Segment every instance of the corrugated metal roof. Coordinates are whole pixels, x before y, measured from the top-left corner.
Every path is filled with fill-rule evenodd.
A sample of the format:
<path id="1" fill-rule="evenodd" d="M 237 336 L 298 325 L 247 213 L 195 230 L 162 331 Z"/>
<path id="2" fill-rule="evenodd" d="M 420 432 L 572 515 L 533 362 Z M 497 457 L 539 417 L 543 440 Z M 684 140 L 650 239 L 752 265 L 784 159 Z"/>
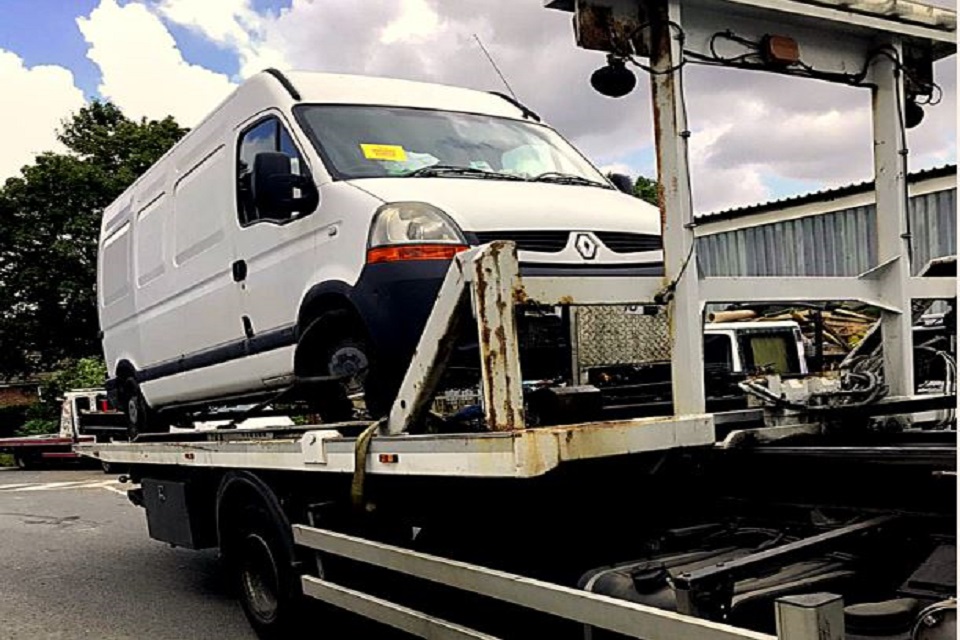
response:
<path id="1" fill-rule="evenodd" d="M 763 224 L 737 228 L 698 238 L 698 263 L 706 276 L 855 276 L 877 266 L 876 225 L 876 206 L 871 204 L 842 208 L 817 215 L 777 220 Z M 956 188 L 951 188 L 913 196 L 910 200 L 909 221 L 912 237 L 911 271 L 915 275 L 932 259 L 956 254 L 957 225 Z"/>
<path id="2" fill-rule="evenodd" d="M 815 202 L 827 202 L 843 197 L 874 191 L 874 181 L 871 180 L 835 188 L 823 190 L 761 203 L 709 213 L 697 215 L 697 221 L 710 222 L 739 218 Z M 957 164 L 951 164 L 910 173 L 908 179 L 911 184 L 924 180 L 957 174 Z"/>

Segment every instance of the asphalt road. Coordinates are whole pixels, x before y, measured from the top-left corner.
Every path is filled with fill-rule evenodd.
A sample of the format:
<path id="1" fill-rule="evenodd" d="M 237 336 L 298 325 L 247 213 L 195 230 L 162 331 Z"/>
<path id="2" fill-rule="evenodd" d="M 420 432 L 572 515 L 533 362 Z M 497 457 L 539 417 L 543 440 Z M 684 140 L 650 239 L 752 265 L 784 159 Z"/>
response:
<path id="1" fill-rule="evenodd" d="M 214 551 L 198 552 L 174 549 L 148 538 L 143 511 L 128 502 L 122 485 L 98 470 L 59 470 L 25 471 L 0 469 L 0 640 L 31 640 L 93 638 L 101 639 L 178 640 L 189 638 L 244 640 L 255 639 L 238 604 L 229 593 L 223 568 Z"/>

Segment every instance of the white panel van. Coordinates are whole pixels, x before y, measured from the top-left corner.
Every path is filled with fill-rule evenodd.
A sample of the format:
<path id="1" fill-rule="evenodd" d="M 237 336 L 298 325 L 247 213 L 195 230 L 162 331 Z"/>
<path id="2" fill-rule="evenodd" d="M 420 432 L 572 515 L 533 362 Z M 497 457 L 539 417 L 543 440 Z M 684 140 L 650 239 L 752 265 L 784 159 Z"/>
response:
<path id="1" fill-rule="evenodd" d="M 469 246 L 503 238 L 517 241 L 523 273 L 571 275 L 598 273 L 628 276 L 662 274 L 659 217 L 656 208 L 618 190 L 582 155 L 527 108 L 499 94 L 392 79 L 269 70 L 249 79 L 104 211 L 99 248 L 98 303 L 111 394 L 126 411 L 134 434 L 160 426 L 158 412 L 245 400 L 283 388 L 297 377 L 353 375 L 373 416 L 386 412 L 413 352 L 451 257 Z"/>

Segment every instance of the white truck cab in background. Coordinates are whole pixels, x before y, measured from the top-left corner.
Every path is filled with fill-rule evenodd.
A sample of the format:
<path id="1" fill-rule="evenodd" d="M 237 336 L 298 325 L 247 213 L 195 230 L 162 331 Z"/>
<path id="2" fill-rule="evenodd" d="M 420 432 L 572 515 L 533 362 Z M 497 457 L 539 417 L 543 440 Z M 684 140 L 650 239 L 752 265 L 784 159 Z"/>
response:
<path id="1" fill-rule="evenodd" d="M 704 346 L 705 362 L 707 366 L 722 366 L 731 372 L 749 374 L 764 371 L 771 373 L 792 375 L 809 373 L 802 333 L 799 324 L 794 321 L 751 321 L 747 322 L 732 322 L 706 323 L 704 329 Z"/>
<path id="2" fill-rule="evenodd" d="M 272 70 L 250 78 L 104 211 L 99 249 L 98 306 L 111 392 L 128 415 L 133 434 L 158 429 L 157 409 L 242 401 L 289 385 L 296 376 L 349 376 L 365 392 L 368 413 L 384 414 L 413 352 L 451 257 L 469 246 L 503 238 L 517 242 L 523 272 L 532 275 L 654 275 L 663 273 L 659 218 L 656 208 L 620 191 L 568 143 L 527 108 L 498 94 L 400 80 L 312 73 L 281 74 Z"/>

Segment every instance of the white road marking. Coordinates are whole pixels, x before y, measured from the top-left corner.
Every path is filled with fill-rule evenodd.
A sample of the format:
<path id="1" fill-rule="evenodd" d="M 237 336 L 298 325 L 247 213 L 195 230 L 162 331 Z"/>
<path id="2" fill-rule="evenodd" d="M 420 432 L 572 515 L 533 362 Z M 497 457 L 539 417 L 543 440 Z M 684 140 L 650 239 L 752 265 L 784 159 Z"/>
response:
<path id="1" fill-rule="evenodd" d="M 24 487 L 19 491 L 38 491 L 56 489 L 65 489 L 84 484 L 84 481 L 63 481 L 61 482 L 39 483 L 35 483 L 31 486 Z"/>
<path id="2" fill-rule="evenodd" d="M 115 483 L 111 483 L 111 485 L 107 485 L 101 487 L 112 492 L 116 493 L 125 497 L 127 496 L 127 489 L 120 489 L 112 485 Z"/>
<path id="3" fill-rule="evenodd" d="M 22 484 L 0 485 L 0 493 L 26 492 L 58 490 L 91 489 L 106 489 L 116 493 L 125 495 L 127 491 L 116 488 L 121 484 L 116 480 L 106 480 L 104 481 L 80 481 L 64 482 L 32 483 Z"/>

